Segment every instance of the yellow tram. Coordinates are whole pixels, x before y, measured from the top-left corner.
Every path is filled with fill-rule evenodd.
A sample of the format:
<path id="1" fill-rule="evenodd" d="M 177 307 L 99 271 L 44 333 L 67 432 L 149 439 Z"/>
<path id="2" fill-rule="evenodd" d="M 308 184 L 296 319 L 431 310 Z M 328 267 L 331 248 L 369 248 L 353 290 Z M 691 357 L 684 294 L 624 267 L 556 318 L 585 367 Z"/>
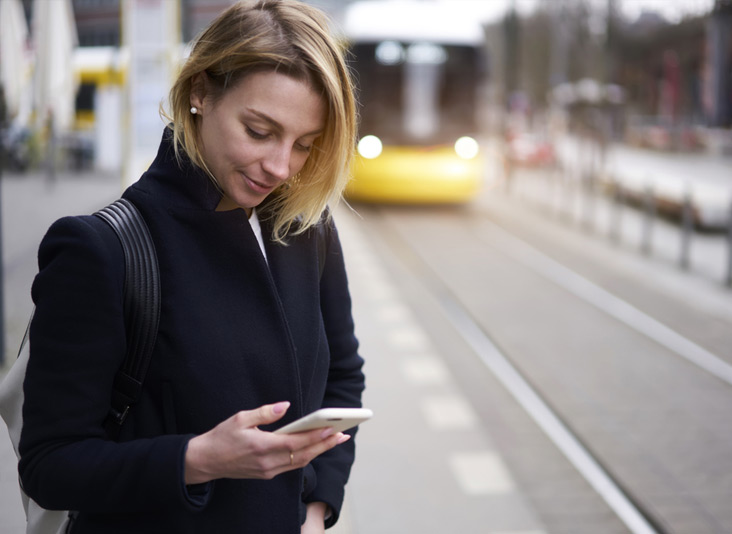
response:
<path id="1" fill-rule="evenodd" d="M 444 3 L 390 1 L 386 2 L 355 2 L 346 11 L 344 27 L 351 51 L 351 66 L 356 77 L 360 110 L 360 134 L 353 176 L 346 190 L 346 197 L 353 201 L 411 203 L 465 203 L 476 195 L 482 182 L 484 165 L 479 139 L 479 102 L 487 68 L 483 46 L 483 31 L 477 19 L 469 17 L 453 3 L 451 8 Z"/>

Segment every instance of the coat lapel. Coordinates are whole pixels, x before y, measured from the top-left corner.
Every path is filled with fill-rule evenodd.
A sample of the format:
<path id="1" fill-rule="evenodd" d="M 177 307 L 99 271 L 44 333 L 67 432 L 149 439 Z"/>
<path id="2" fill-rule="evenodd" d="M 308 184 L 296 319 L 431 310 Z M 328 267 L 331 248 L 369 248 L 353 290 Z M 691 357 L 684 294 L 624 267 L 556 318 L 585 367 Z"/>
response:
<path id="1" fill-rule="evenodd" d="M 265 216 L 260 221 L 267 257 L 265 263 L 253 232 L 241 209 L 230 212 L 214 212 L 222 195 L 202 171 L 192 166 L 185 157 L 182 162 L 175 159 L 169 135 L 166 131 L 155 162 L 138 183 L 142 188 L 157 192 L 155 198 L 164 200 L 164 205 L 149 206 L 156 211 L 166 211 L 168 216 L 150 217 L 152 226 L 158 222 L 172 224 L 175 228 L 160 229 L 160 235 L 180 235 L 187 243 L 179 250 L 171 251 L 171 257 L 180 259 L 180 250 L 187 250 L 190 254 L 189 258 L 215 258 L 214 264 L 205 266 L 206 272 L 213 271 L 220 280 L 227 279 L 234 285 L 242 276 L 260 288 L 258 294 L 265 300 L 249 304 L 249 312 L 261 315 L 263 305 L 272 316 L 277 316 L 280 324 L 271 327 L 283 333 L 277 344 L 279 348 L 277 358 L 290 372 L 281 382 L 295 385 L 297 392 L 287 418 L 297 416 L 304 408 L 303 401 L 314 367 L 320 347 L 322 327 L 319 296 L 319 278 L 316 246 L 310 233 L 288 238 L 288 246 L 271 243 L 272 225 Z M 136 202 L 146 207 L 146 197 L 132 193 Z M 177 247 L 179 243 L 171 243 L 169 247 Z M 159 243 L 163 250 L 167 243 Z M 197 278 L 197 286 L 203 283 Z M 218 286 L 215 279 L 210 283 Z M 286 345 L 287 355 L 282 352 Z"/>
<path id="2" fill-rule="evenodd" d="M 262 229 L 269 266 L 289 329 L 296 352 L 296 362 L 301 386 L 306 388 L 315 366 L 319 351 L 321 324 L 319 286 L 319 273 L 317 265 L 317 252 L 311 231 L 288 239 L 286 246 L 274 243 L 267 238 L 272 230 L 269 221 L 263 220 Z"/>

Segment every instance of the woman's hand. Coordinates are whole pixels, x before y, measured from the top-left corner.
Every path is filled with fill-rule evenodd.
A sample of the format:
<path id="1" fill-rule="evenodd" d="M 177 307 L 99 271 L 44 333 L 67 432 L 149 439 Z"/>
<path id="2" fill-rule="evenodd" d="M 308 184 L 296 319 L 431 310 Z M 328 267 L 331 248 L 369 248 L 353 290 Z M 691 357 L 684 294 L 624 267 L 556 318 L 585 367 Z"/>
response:
<path id="1" fill-rule="evenodd" d="M 258 426 L 272 423 L 282 418 L 290 405 L 289 401 L 266 405 L 250 411 L 240 411 L 211 430 L 190 440 L 185 458 L 185 484 L 203 483 L 220 478 L 237 478 L 270 479 L 284 472 L 304 467 L 320 454 L 348 440 L 351 436 L 341 433 L 332 434 L 332 429 L 322 429 L 294 434 L 282 435 L 258 430 Z"/>
<path id="2" fill-rule="evenodd" d="M 301 534 L 324 534 L 325 530 L 325 517 L 327 509 L 327 505 L 322 502 L 313 502 L 307 504 L 307 511 L 306 520 L 301 529 Z"/>

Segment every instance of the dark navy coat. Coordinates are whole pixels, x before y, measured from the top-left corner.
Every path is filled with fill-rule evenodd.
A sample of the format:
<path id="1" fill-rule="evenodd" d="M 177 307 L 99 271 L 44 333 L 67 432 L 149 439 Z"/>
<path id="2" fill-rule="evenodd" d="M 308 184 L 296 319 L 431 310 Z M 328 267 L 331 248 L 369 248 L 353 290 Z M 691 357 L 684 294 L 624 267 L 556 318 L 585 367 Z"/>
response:
<path id="1" fill-rule="evenodd" d="M 190 437 L 208 430 L 238 411 L 288 399 L 292 404 L 281 425 L 323 406 L 359 406 L 364 383 L 341 248 L 335 226 L 328 224 L 327 250 L 322 268 L 315 231 L 288 238 L 286 247 L 269 241 L 271 226 L 262 220 L 267 262 L 262 254 L 244 211 L 215 212 L 221 196 L 203 172 L 186 160 L 180 165 L 174 157 L 171 137 L 166 133 L 152 167 L 122 195 L 138 207 L 149 225 L 160 265 L 162 303 L 159 331 L 142 398 L 126 422 L 117 443 L 106 439 L 102 424 L 108 412 L 113 379 L 125 356 L 125 334 L 122 308 L 124 257 L 118 238 L 104 222 L 93 216 L 65 217 L 52 225 L 39 248 L 39 272 L 31 289 L 36 309 L 30 332 L 31 354 L 25 382 L 24 425 L 20 445 L 20 474 L 25 491 L 45 508 L 79 510 L 73 533 L 299 533 L 304 503 L 321 500 L 330 505 L 337 519 L 354 454 L 353 439 L 317 458 L 307 468 L 282 474 L 269 481 L 220 479 L 204 485 L 185 487 L 183 480 L 184 454 Z"/>

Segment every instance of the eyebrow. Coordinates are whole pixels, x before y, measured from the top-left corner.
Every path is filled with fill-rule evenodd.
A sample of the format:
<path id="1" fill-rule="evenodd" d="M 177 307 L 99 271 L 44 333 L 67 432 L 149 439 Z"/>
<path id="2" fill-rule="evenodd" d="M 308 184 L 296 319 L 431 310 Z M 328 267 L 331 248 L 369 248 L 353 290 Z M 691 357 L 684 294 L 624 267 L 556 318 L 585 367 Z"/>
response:
<path id="1" fill-rule="evenodd" d="M 246 108 L 249 112 L 255 115 L 262 120 L 270 124 L 275 129 L 280 132 L 284 131 L 284 127 L 277 121 L 275 119 L 264 113 L 252 108 Z M 319 135 L 323 132 L 323 128 L 303 134 L 303 135 L 299 137 L 307 137 L 313 135 Z"/>

